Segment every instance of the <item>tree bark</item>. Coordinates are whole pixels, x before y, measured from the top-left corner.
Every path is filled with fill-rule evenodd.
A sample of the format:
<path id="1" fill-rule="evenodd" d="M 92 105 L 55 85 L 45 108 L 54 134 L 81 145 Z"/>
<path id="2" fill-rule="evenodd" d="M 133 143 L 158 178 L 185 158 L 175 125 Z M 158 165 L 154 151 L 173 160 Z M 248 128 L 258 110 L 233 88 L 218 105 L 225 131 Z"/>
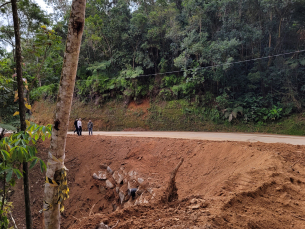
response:
<path id="1" fill-rule="evenodd" d="M 17 9 L 17 4 L 16 0 L 11 0 L 14 25 L 15 41 L 15 47 L 16 55 L 15 53 L 16 61 L 16 65 L 17 81 L 18 87 L 19 107 L 19 111 L 21 127 L 21 131 L 26 131 L 25 112 L 26 110 L 24 102 L 23 86 L 22 71 L 21 63 L 22 63 L 21 49 L 20 34 L 20 30 L 18 14 Z M 24 192 L 25 201 L 26 221 L 26 228 L 28 229 L 32 229 L 32 223 L 31 212 L 29 183 L 28 168 L 28 164 L 27 162 L 23 162 L 23 166 Z"/>
<path id="2" fill-rule="evenodd" d="M 20 35 L 19 20 L 17 10 L 17 5 L 16 0 L 12 0 L 12 8 L 14 25 L 15 41 L 15 48 L 16 54 L 15 52 L 16 60 L 16 67 L 17 79 L 18 87 L 19 107 L 19 111 L 21 126 L 21 131 L 25 131 L 26 129 L 25 114 L 26 107 L 25 109 L 23 90 L 22 68 L 21 65 L 22 62 L 21 51 Z"/>
<path id="3" fill-rule="evenodd" d="M 64 56 L 63 67 L 61 75 L 60 84 L 56 107 L 56 111 L 53 129 L 52 130 L 52 136 L 49 153 L 46 176 L 52 179 L 54 179 L 55 172 L 63 168 L 64 168 L 64 163 L 66 139 L 71 108 L 77 70 L 80 48 L 84 25 L 86 0 L 73 0 L 71 8 L 71 12 L 69 22 L 65 53 Z M 44 223 L 45 229 L 60 229 L 60 207 L 57 203 L 56 197 L 57 187 L 53 187 L 46 183 L 44 192 L 45 196 L 44 208 L 46 209 L 52 205 L 50 209 L 44 212 Z M 59 160 L 54 161 L 53 156 Z"/>

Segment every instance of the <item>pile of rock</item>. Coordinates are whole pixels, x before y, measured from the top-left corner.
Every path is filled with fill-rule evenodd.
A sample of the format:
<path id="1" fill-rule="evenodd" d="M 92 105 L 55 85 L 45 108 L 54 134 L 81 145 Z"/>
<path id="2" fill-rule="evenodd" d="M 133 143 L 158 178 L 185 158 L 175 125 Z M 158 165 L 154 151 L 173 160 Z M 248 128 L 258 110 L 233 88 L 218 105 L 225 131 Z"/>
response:
<path id="1" fill-rule="evenodd" d="M 106 196 L 109 190 L 115 190 L 114 192 L 115 198 L 119 204 L 123 207 L 127 207 L 132 205 L 145 204 L 149 203 L 150 200 L 154 199 L 155 195 L 152 188 L 149 188 L 149 183 L 139 176 L 139 175 L 135 170 L 131 170 L 128 172 L 122 167 L 116 171 L 112 170 L 109 166 L 103 164 L 100 166 L 102 170 L 98 172 L 93 174 L 93 178 L 101 181 L 99 187 L 100 192 Z"/>

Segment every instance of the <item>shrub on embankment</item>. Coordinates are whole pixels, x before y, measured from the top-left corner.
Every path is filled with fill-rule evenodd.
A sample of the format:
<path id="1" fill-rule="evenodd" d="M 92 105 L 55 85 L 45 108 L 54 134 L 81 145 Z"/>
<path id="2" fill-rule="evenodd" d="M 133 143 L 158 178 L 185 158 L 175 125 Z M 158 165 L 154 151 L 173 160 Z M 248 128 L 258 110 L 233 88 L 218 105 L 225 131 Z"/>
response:
<path id="1" fill-rule="evenodd" d="M 297 135 L 305 135 L 305 114 L 297 114 L 287 117 L 282 117 L 278 119 L 268 119 L 256 122 L 252 120 L 247 119 L 245 113 L 238 112 L 233 115 L 234 110 L 230 111 L 232 115 L 237 116 L 230 121 L 225 113 L 215 108 L 198 107 L 194 102 L 190 102 L 186 100 L 162 101 L 150 101 L 146 99 L 137 104 L 133 101 L 127 106 L 121 101 L 112 101 L 102 104 L 96 104 L 93 102 L 84 103 L 77 100 L 73 102 L 70 119 L 69 130 L 75 129 L 73 123 L 76 118 L 82 118 L 85 131 L 87 129 L 86 124 L 90 118 L 94 123 L 94 131 L 109 131 L 136 130 L 173 131 L 202 131 L 235 132 L 256 132 L 282 134 Z M 52 123 L 56 103 L 44 100 L 40 100 L 34 104 L 31 120 L 41 124 Z"/>

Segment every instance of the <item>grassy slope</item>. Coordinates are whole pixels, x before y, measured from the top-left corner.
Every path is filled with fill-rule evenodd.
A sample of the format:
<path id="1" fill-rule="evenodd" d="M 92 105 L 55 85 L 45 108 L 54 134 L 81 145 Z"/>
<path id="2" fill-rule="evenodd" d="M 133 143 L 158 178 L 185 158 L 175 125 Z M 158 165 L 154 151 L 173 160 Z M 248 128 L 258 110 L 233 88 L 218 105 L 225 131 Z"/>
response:
<path id="1" fill-rule="evenodd" d="M 241 120 L 233 120 L 232 123 L 221 119 L 217 120 L 210 114 L 208 115 L 201 111 L 192 108 L 194 107 L 184 100 L 176 101 L 151 103 L 147 100 L 138 106 L 133 102 L 126 108 L 122 102 L 117 102 L 113 101 L 103 105 L 96 105 L 93 103 L 86 104 L 74 100 L 72 108 L 69 129 L 73 131 L 73 123 L 75 118 L 81 117 L 86 124 L 90 118 L 94 123 L 94 130 L 101 130 L 116 131 L 130 129 L 136 129 L 172 131 L 208 131 L 231 132 L 255 132 L 281 134 L 298 135 L 305 135 L 305 117 L 301 114 L 295 115 L 272 122 L 264 123 L 245 123 Z M 52 123 L 54 114 L 55 104 L 42 100 L 35 103 L 33 107 L 33 113 L 31 120 L 37 123 L 44 124 Z"/>

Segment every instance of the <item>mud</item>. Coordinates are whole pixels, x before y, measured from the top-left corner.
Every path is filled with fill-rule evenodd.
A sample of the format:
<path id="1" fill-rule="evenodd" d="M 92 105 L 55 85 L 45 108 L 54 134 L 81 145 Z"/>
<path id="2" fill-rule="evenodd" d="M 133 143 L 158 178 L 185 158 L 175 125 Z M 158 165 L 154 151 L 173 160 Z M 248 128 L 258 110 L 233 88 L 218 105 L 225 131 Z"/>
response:
<path id="1" fill-rule="evenodd" d="M 197 140 L 154 138 L 141 138 L 94 136 L 81 136 L 69 135 L 67 139 L 65 166 L 69 169 L 68 176 L 68 184 L 70 188 L 70 197 L 65 203 L 65 211 L 62 216 L 61 228 L 67 229 L 88 228 L 92 229 L 102 222 L 110 226 L 117 224 L 115 228 L 249 228 L 305 228 L 305 190 L 305 169 L 305 146 L 279 144 L 203 141 Z M 154 191 L 157 195 L 146 204 L 128 206 L 119 204 L 114 189 L 100 190 L 103 181 L 94 179 L 92 175 L 101 169 L 100 164 L 107 164 L 114 170 L 118 170 L 123 166 L 126 171 L 136 171 Z M 42 228 L 42 221 L 43 215 L 38 211 L 42 209 L 44 182 L 44 177 L 37 166 L 31 172 L 31 187 L 32 213 L 34 221 L 34 228 Z M 22 182 L 18 182 L 10 198 L 14 205 L 13 215 L 19 228 L 25 228 Z M 184 161 L 176 176 L 176 185 L 178 189 L 178 200 L 167 204 L 160 202 L 160 197 L 163 195 L 171 173 L 182 157 Z M 49 142 L 39 144 L 39 154 L 42 158 L 46 159 Z M 118 205 L 115 209 L 112 204 Z"/>

